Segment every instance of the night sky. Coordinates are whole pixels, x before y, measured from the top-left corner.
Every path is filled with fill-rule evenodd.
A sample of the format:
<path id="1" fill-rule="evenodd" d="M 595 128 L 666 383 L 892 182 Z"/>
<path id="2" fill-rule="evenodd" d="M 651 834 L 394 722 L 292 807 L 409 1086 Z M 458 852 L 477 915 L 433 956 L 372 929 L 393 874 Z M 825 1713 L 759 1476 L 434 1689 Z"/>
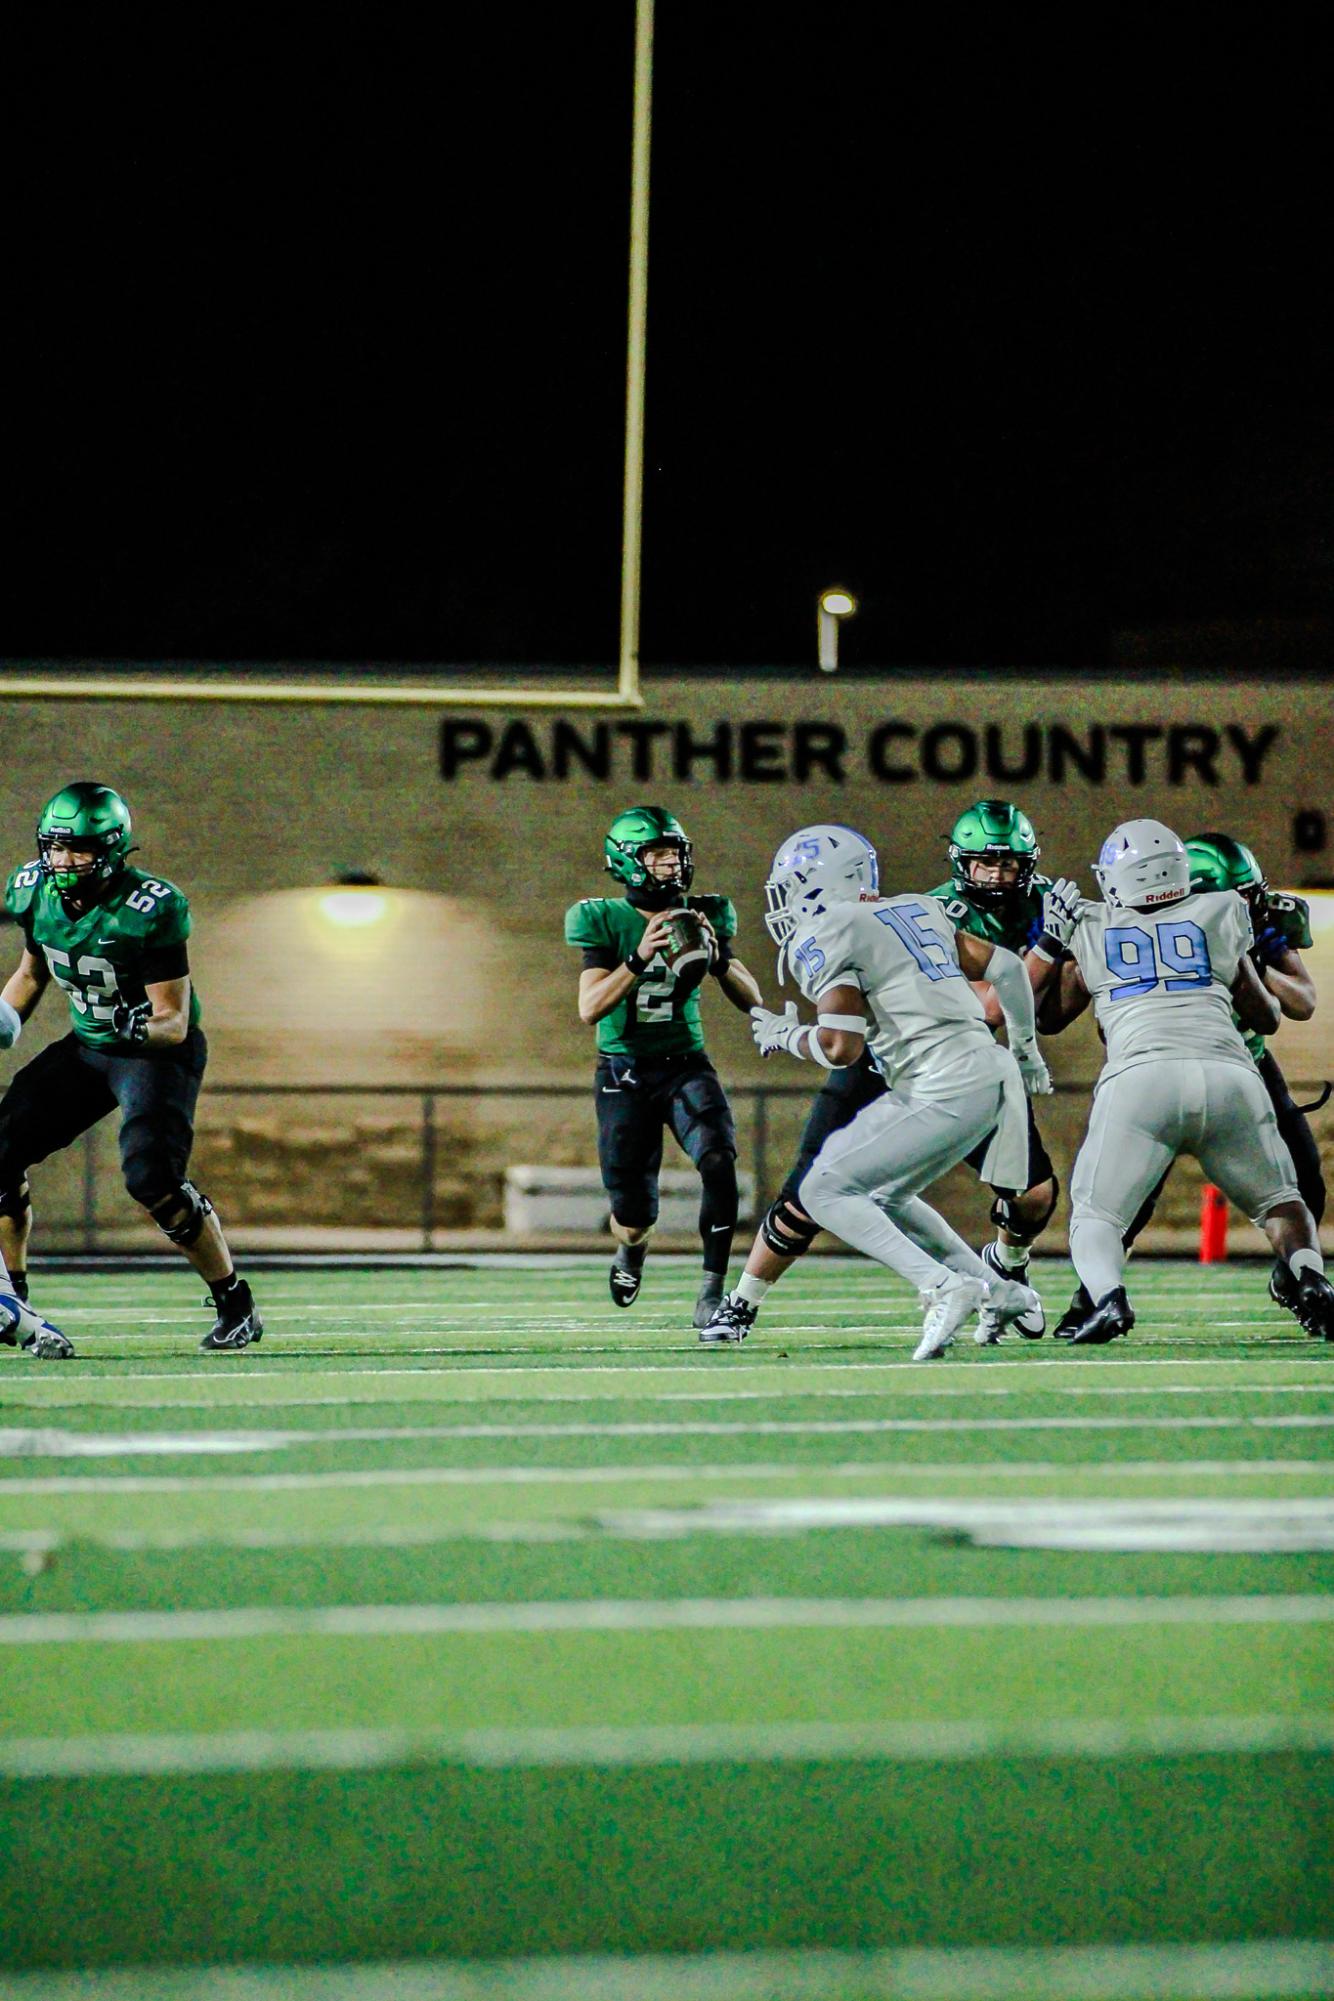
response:
<path id="1" fill-rule="evenodd" d="M 1220 621 L 1313 635 L 1334 633 L 1327 280 L 1324 63 L 1298 33 L 1199 21 L 1198 46 L 1164 42 L 1161 14 L 1068 16 L 1070 40 L 949 12 L 931 30 L 884 26 L 886 10 L 833 5 L 795 11 L 659 0 L 651 251 L 643 655 L 650 666 L 809 662 L 816 589 L 837 579 L 863 595 L 844 658 L 863 665 L 1107 664 L 1127 631 Z M 193 11 L 173 42 L 117 10 L 45 21 L 8 47 L 4 586 L 0 649 L 7 657 L 605 664 L 617 648 L 633 7 L 622 5 L 442 11 L 429 25 L 345 9 L 300 48 Z"/>

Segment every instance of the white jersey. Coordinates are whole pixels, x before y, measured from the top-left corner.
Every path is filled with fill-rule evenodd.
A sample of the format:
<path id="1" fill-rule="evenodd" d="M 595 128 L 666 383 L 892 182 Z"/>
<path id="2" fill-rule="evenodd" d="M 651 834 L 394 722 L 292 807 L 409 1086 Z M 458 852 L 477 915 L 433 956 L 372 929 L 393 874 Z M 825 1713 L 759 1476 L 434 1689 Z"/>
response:
<path id="1" fill-rule="evenodd" d="M 1241 896 L 1231 890 L 1193 894 L 1157 911 L 1115 910 L 1103 903 L 1085 903 L 1070 946 L 1090 994 L 1107 1047 L 1101 1081 L 1140 1063 L 1185 1056 L 1254 1065 L 1234 1021 L 1230 990 L 1253 936 L 1249 913 Z"/>
<path id="2" fill-rule="evenodd" d="M 959 963 L 954 930 L 941 902 L 926 895 L 904 894 L 874 902 L 838 904 L 817 918 L 799 926 L 787 949 L 803 993 L 814 1002 L 836 985 L 856 985 L 865 996 L 874 1019 L 868 1025 L 868 1044 L 875 1062 L 892 1087 L 920 1095 L 940 1095 L 1001 1075 L 1003 1054 L 988 1029 L 982 1005 Z"/>

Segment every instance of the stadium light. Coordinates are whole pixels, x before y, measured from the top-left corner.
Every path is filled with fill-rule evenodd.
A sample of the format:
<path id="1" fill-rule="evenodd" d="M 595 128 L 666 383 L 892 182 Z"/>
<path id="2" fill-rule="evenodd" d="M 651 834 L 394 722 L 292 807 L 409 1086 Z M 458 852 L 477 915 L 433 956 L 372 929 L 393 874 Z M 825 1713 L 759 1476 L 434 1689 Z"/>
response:
<path id="1" fill-rule="evenodd" d="M 818 663 L 821 671 L 828 673 L 836 671 L 838 664 L 838 632 L 841 621 L 856 615 L 859 600 L 849 590 L 840 586 L 830 586 L 820 593 L 817 602 L 817 647 Z"/>

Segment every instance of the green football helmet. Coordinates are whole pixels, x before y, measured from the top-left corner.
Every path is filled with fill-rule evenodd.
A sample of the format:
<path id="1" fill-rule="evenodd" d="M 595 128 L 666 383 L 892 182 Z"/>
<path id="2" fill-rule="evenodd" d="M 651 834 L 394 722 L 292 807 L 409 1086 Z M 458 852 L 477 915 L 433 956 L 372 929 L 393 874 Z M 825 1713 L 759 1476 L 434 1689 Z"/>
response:
<path id="1" fill-rule="evenodd" d="M 123 869 L 132 844 L 132 820 L 125 800 L 111 788 L 94 782 L 78 781 L 64 787 L 45 804 L 38 819 L 37 837 L 40 866 L 63 898 L 77 896 L 90 889 L 97 896 Z M 77 869 L 54 869 L 50 859 L 51 850 L 58 847 L 92 851 L 93 861 Z"/>
<path id="2" fill-rule="evenodd" d="M 961 895 L 979 904 L 998 910 L 1027 894 L 1041 852 L 1029 818 L 1010 801 L 983 798 L 961 813 L 950 832 L 948 848 L 952 884 Z M 1012 859 L 1019 864 L 1015 883 L 1006 885 L 983 885 L 973 882 L 969 873 L 971 864 L 979 860 L 995 862 Z"/>
<path id="3" fill-rule="evenodd" d="M 1232 890 L 1240 893 L 1253 909 L 1262 908 L 1267 895 L 1268 886 L 1257 858 L 1247 845 L 1226 834 L 1207 833 L 1187 839 L 1184 844 L 1190 867 L 1190 887 L 1193 892 Z"/>
<path id="4" fill-rule="evenodd" d="M 666 809 L 655 806 L 635 806 L 617 815 L 604 839 L 605 868 L 631 892 L 637 902 L 660 902 L 664 908 L 690 889 L 694 874 L 693 847 L 678 819 Z M 643 859 L 644 849 L 671 843 L 677 848 L 679 859 L 675 877 L 665 879 L 652 875 Z"/>

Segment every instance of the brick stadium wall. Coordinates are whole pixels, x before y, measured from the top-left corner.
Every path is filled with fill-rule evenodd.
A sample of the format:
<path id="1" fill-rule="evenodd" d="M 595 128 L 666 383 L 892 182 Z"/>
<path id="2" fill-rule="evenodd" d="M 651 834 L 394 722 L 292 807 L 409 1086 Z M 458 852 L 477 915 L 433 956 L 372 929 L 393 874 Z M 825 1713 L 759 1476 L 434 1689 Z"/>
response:
<path id="1" fill-rule="evenodd" d="M 888 888 L 927 888 L 945 874 L 943 836 L 960 808 L 984 792 L 1019 797 L 1040 829 L 1046 867 L 1091 881 L 1088 862 L 1117 819 L 1152 812 L 1184 832 L 1221 825 L 1252 841 L 1276 885 L 1334 881 L 1334 855 L 1299 851 L 1296 818 L 1328 810 L 1334 689 L 1040 681 L 741 682 L 654 679 L 643 718 L 560 718 L 529 714 L 4 701 L 0 824 L 6 868 L 28 858 L 38 804 L 70 776 L 99 776 L 130 797 L 145 861 L 185 887 L 196 911 L 193 965 L 204 1000 L 213 1083 L 404 1083 L 586 1077 L 592 1041 L 574 1012 L 577 963 L 560 938 L 563 908 L 580 895 L 602 893 L 601 837 L 613 812 L 639 798 L 672 804 L 698 842 L 698 886 L 731 893 L 741 913 L 740 951 L 770 990 L 773 955 L 761 923 L 762 886 L 771 852 L 797 823 L 827 818 L 856 823 L 879 844 Z M 420 1213 L 418 1108 L 412 1100 L 238 1100 L 205 1093 L 198 1173 L 244 1227 L 347 1231 L 370 1223 L 411 1232 Z M 502 1167 L 515 1159 L 591 1160 L 591 1123 L 581 1106 L 519 1101 L 441 1106 L 436 1211 L 444 1226 L 464 1230 L 497 1222 Z M 339 932 L 319 914 L 318 891 L 346 869 L 372 870 L 388 887 L 386 915 L 377 926 Z M 1292 1077 L 1334 1075 L 1334 1011 L 1282 1030 L 1275 1047 Z M 708 1029 L 716 1062 L 735 1081 L 765 1079 L 742 1018 L 710 993 Z M 81 1204 L 81 1161 L 75 1155 L 37 1171 L 43 1219 L 54 1233 L 68 1229 Z M 1083 1023 L 1050 1049 L 1058 1077 L 1085 1086 L 1098 1070 L 1097 1040 Z M 111 1134 L 98 1136 L 101 1212 L 141 1241 L 115 1180 Z M 1063 1098 L 1047 1115 L 1064 1178 L 1082 1125 L 1084 1100 Z M 1198 1184 L 1183 1167 L 1165 1207 L 1171 1224 L 1189 1230 Z M 63 1024 L 50 999 L 22 1044 L 27 1057 Z M 1318 941 L 1315 968 L 1334 991 L 1334 927 Z M 772 1165 L 778 1169 L 797 1110 L 775 1114 Z M 974 1186 L 961 1185 L 948 1204 L 964 1221 L 981 1213 Z"/>

